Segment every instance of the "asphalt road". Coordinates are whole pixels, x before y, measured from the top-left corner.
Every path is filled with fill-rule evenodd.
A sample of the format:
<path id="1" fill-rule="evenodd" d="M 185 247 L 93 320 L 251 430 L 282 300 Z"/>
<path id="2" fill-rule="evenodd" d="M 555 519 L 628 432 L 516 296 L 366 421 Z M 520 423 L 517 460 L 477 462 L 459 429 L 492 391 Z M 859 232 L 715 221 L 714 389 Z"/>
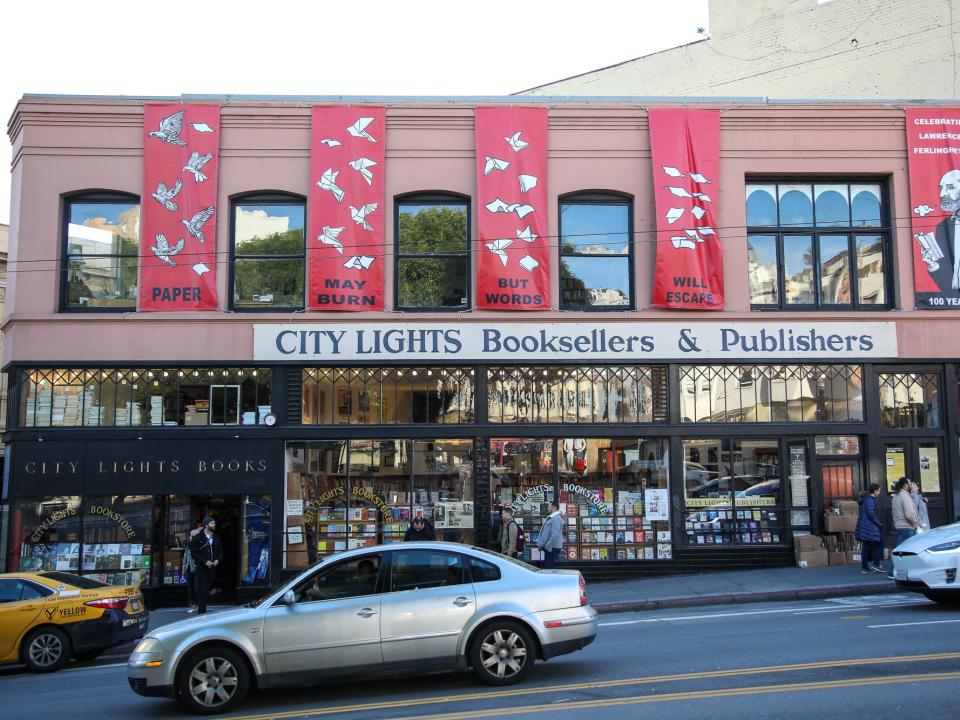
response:
<path id="1" fill-rule="evenodd" d="M 914 594 L 803 602 L 724 606 L 602 616 L 598 641 L 581 652 L 539 664 L 525 684 L 504 689 L 482 687 L 468 674 L 450 674 L 391 680 L 373 680 L 311 688 L 264 692 L 253 696 L 232 717 L 247 720 L 286 718 L 469 720 L 476 718 L 654 718 L 658 720 L 778 718 L 854 718 L 955 717 L 960 701 L 960 610 L 935 605 Z M 34 676 L 12 667 L 0 671 L 0 707 L 6 717 L 134 718 L 188 718 L 173 701 L 139 698 L 128 689 L 123 665 L 102 664 L 75 665 L 54 675 Z"/>

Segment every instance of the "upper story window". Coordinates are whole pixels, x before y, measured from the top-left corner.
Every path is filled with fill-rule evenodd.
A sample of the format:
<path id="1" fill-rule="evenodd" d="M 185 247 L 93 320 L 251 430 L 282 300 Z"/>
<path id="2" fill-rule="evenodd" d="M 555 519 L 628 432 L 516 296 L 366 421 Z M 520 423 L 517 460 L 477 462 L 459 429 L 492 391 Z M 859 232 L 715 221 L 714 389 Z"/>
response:
<path id="1" fill-rule="evenodd" d="M 470 272 L 469 239 L 470 218 L 468 201 L 458 196 L 448 195 L 416 195 L 398 199 L 395 204 L 396 260 L 396 307 L 400 310 L 463 310 L 469 306 L 469 282 Z"/>
<path id="2" fill-rule="evenodd" d="M 304 305 L 305 263 L 305 199 L 290 195 L 258 195 L 244 197 L 233 202 L 232 223 L 233 281 L 232 308 L 236 310 L 255 310 L 302 309 Z"/>
<path id="3" fill-rule="evenodd" d="M 61 291 L 61 306 L 62 310 L 127 311 L 136 310 L 136 298 L 140 220 L 140 205 L 137 196 L 117 193 L 98 193 L 73 196 L 65 200 L 64 209 L 63 257 Z"/>
<path id="4" fill-rule="evenodd" d="M 564 309 L 583 310 L 602 309 L 620 310 L 633 308 L 632 275 L 632 201 L 622 196 L 602 194 L 580 194 L 563 198 L 560 203 L 560 307 Z"/>
<path id="5" fill-rule="evenodd" d="M 748 277 L 752 308 L 757 309 L 886 309 L 891 306 L 889 261 L 890 228 L 881 185 L 875 182 L 825 182 L 814 183 L 784 182 L 751 182 L 746 185 L 746 210 L 748 230 Z"/>

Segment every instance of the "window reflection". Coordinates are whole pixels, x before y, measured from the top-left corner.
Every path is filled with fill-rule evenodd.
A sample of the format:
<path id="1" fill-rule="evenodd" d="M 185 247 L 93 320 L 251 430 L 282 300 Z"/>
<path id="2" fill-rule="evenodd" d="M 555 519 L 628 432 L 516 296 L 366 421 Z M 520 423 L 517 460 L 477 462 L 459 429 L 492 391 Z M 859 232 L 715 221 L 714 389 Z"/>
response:
<path id="1" fill-rule="evenodd" d="M 817 226 L 850 226 L 850 215 L 847 185 L 814 185 L 816 221 Z"/>
<path id="2" fill-rule="evenodd" d="M 779 185 L 779 225 L 785 227 L 807 227 L 813 225 L 813 204 L 809 185 Z"/>
<path id="3" fill-rule="evenodd" d="M 110 201 L 90 202 L 78 199 L 68 201 L 67 210 L 68 217 L 65 258 L 66 280 L 66 308 L 136 308 L 137 269 L 140 225 L 140 205 L 136 202 L 116 200 Z"/>
<path id="4" fill-rule="evenodd" d="M 752 305 L 779 304 L 779 294 L 777 244 L 776 236 L 770 235 L 751 235 L 748 239 L 748 280 Z"/>
<path id="5" fill-rule="evenodd" d="M 784 297 L 786 303 L 797 305 L 809 305 L 815 302 L 812 240 L 810 236 L 785 236 L 783 240 L 784 270 Z"/>
<path id="6" fill-rule="evenodd" d="M 886 292 L 884 250 L 883 238 L 879 236 L 860 236 L 856 237 L 858 299 L 861 304 L 876 304 L 881 305 L 886 303 Z"/>
<path id="7" fill-rule="evenodd" d="M 233 306 L 239 309 L 290 307 L 302 308 L 304 301 L 305 263 L 305 239 L 304 230 L 305 204 L 297 201 L 287 201 L 282 203 L 263 203 L 249 202 L 234 205 L 234 281 Z"/>
<path id="8" fill-rule="evenodd" d="M 630 231 L 630 202 L 612 197 L 595 201 L 584 197 L 565 199 L 560 205 L 560 274 L 561 306 L 574 308 L 589 307 L 628 307 L 632 304 L 630 269 L 631 242 Z"/>
<path id="9" fill-rule="evenodd" d="M 778 222 L 777 214 L 776 185 L 765 185 L 747 184 L 746 189 L 746 202 L 747 224 L 751 226 L 776 226 Z"/>
<path id="10" fill-rule="evenodd" d="M 849 244 L 847 236 L 828 235 L 819 237 L 821 296 L 821 303 L 827 305 L 848 305 L 851 301 Z"/>
<path id="11" fill-rule="evenodd" d="M 396 205 L 397 261 L 397 306 L 402 309 L 433 308 L 461 308 L 468 305 L 469 251 L 469 204 L 444 196 L 430 197 L 423 196 L 398 201 Z"/>
<path id="12" fill-rule="evenodd" d="M 939 379 L 935 373 L 883 373 L 878 376 L 879 381 L 881 412 L 881 426 L 888 428 L 940 428 Z"/>

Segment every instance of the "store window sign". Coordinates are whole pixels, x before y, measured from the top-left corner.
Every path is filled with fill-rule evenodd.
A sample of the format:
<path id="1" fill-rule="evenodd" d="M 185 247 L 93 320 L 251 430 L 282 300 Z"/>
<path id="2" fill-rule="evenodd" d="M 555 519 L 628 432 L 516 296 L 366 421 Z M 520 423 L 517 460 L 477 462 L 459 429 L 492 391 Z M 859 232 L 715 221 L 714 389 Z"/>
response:
<path id="1" fill-rule="evenodd" d="M 39 543 L 43 538 L 45 533 L 59 522 L 67 518 L 76 516 L 77 512 L 76 508 L 69 507 L 62 510 L 55 511 L 45 518 L 30 536 L 30 543 Z"/>
<path id="2" fill-rule="evenodd" d="M 482 323 L 374 325 L 260 324 L 254 326 L 254 360 L 414 361 L 515 360 L 533 359 L 541 361 L 572 359 L 620 361 L 682 359 L 718 360 L 825 359 L 897 358 L 898 350 L 894 323 L 724 323 L 720 322 L 666 323 L 552 323 L 498 323 L 490 326 Z"/>
<path id="3" fill-rule="evenodd" d="M 607 505 L 599 495 L 594 491 L 577 484 L 563 483 L 561 489 L 562 491 L 578 495 L 586 499 L 597 511 L 598 515 L 605 515 L 608 511 Z"/>

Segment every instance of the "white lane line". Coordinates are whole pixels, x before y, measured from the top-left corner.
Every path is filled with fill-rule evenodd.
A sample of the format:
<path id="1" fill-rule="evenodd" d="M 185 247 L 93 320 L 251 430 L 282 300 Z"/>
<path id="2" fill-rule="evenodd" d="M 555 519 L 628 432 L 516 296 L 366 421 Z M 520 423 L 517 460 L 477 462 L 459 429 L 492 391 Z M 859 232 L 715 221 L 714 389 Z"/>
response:
<path id="1" fill-rule="evenodd" d="M 905 602 L 901 603 L 886 603 L 875 605 L 851 605 L 829 609 L 819 610 L 797 611 L 795 615 L 804 615 L 827 614 L 833 612 L 843 612 L 849 610 L 853 610 L 870 609 L 879 610 L 887 608 L 914 607 L 927 606 L 928 602 L 914 602 L 910 603 Z"/>
<path id="2" fill-rule="evenodd" d="M 705 619 L 760 615 L 767 614 L 797 613 L 797 608 L 784 609 L 719 613 L 685 616 L 653 618 L 603 623 L 598 624 L 601 626 L 611 626 L 676 621 Z M 834 606 L 816 606 L 805 610 L 831 610 L 838 609 Z"/>
<path id="3" fill-rule="evenodd" d="M 891 624 L 871 625 L 867 626 L 869 628 L 881 628 L 898 627 L 922 625 L 942 624 L 953 623 L 960 623 L 960 619 L 954 620 L 926 621 Z"/>
<path id="4" fill-rule="evenodd" d="M 123 667 L 127 666 L 126 661 L 121 663 L 118 663 L 79 667 L 68 668 L 60 672 L 71 672 L 93 670 L 108 668 Z"/>

